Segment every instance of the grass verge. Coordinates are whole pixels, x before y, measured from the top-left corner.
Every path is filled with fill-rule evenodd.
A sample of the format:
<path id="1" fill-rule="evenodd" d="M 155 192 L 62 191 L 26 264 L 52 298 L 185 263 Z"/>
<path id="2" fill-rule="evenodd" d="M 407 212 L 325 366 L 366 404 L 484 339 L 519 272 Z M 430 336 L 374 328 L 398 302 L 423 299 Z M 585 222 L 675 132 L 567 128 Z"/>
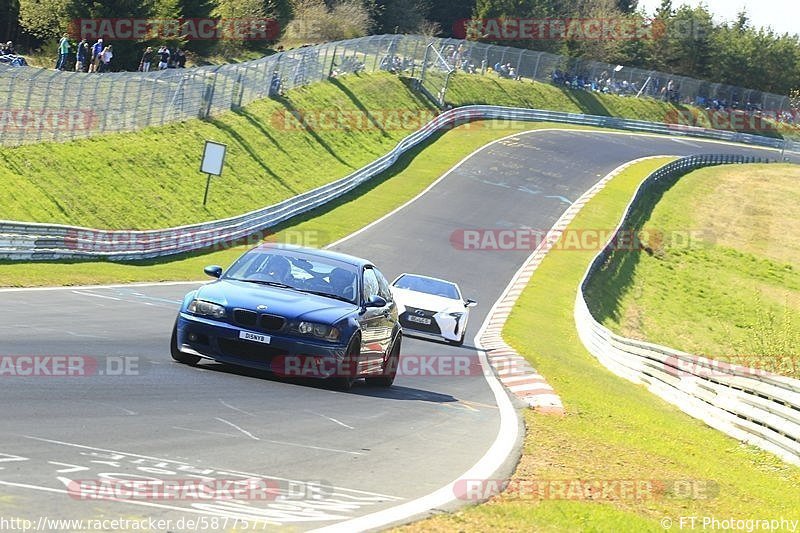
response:
<path id="1" fill-rule="evenodd" d="M 643 339 L 709 357 L 800 378 L 800 269 L 800 221 L 794 214 L 800 204 L 800 167 L 793 165 L 748 165 L 702 169 L 685 176 L 667 192 L 654 208 L 643 233 L 649 252 L 636 252 L 626 260 L 616 261 L 592 282 L 591 289 L 593 312 L 604 325 L 626 336 Z"/>
<path id="2" fill-rule="evenodd" d="M 233 216 L 280 201 L 344 176 L 388 152 L 401 139 L 435 114 L 431 106 L 398 78 L 389 74 L 355 75 L 292 90 L 286 99 L 263 99 L 239 110 L 228 112 L 208 120 L 192 120 L 130 133 L 111 134 L 62 143 L 47 143 L 0 149 L 0 179 L 7 193 L 0 196 L 1 219 L 69 224 L 110 229 L 147 229 L 168 227 Z M 201 205 L 206 178 L 198 169 L 204 142 L 208 139 L 229 145 L 222 177 L 213 179 L 208 205 Z M 411 118 L 401 121 L 372 122 L 359 119 L 367 109 L 379 114 L 388 104 L 396 111 L 406 110 Z M 293 114 L 303 112 L 310 127 L 300 127 Z"/>
<path id="3" fill-rule="evenodd" d="M 507 492 L 482 505 L 470 507 L 452 514 L 442 515 L 401 528 L 407 531 L 664 531 L 668 519 L 674 529 L 678 529 L 681 517 L 699 517 L 695 529 L 702 530 L 702 517 L 725 519 L 800 519 L 800 468 L 787 465 L 766 452 L 744 445 L 703 424 L 649 393 L 646 389 L 614 376 L 585 350 L 577 336 L 572 313 L 578 283 L 596 251 L 553 251 L 545 258 L 515 306 L 503 332 L 505 338 L 541 372 L 560 395 L 568 413 L 562 417 L 543 416 L 526 409 L 523 414 L 527 428 L 522 457 L 513 478 L 517 484 L 528 480 L 545 487 L 578 481 L 634 481 L 665 480 L 670 488 L 677 486 L 673 481 L 684 480 L 692 487 L 705 491 L 690 497 L 641 492 L 646 497 L 577 497 L 567 498 L 526 496 Z M 631 166 L 607 185 L 579 214 L 569 228 L 614 228 L 637 186 L 648 173 L 667 160 L 651 160 Z M 685 520 L 682 529 L 692 529 Z"/>

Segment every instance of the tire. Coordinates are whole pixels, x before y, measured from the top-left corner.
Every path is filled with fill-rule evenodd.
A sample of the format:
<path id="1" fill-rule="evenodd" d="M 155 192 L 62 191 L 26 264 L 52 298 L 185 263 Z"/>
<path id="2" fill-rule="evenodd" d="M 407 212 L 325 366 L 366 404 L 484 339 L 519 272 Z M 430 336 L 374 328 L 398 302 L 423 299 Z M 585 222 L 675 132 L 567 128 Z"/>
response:
<path id="1" fill-rule="evenodd" d="M 360 338 L 356 335 L 354 335 L 349 344 L 347 350 L 346 357 L 348 360 L 347 376 L 341 377 L 330 378 L 332 387 L 343 392 L 347 392 L 351 389 L 353 384 L 356 379 L 355 372 L 357 365 L 358 358 L 360 357 Z"/>
<path id="2" fill-rule="evenodd" d="M 180 363 L 192 366 L 196 365 L 201 359 L 201 357 L 183 353 L 178 349 L 177 340 L 177 321 L 172 332 L 170 347 L 171 349 L 171 355 L 174 360 Z"/>
<path id="3" fill-rule="evenodd" d="M 366 378 L 367 385 L 382 387 L 391 387 L 395 379 L 399 365 L 399 360 L 401 347 L 402 335 L 398 335 L 396 340 L 392 345 L 383 371 L 383 375 L 376 377 L 370 377 Z"/>

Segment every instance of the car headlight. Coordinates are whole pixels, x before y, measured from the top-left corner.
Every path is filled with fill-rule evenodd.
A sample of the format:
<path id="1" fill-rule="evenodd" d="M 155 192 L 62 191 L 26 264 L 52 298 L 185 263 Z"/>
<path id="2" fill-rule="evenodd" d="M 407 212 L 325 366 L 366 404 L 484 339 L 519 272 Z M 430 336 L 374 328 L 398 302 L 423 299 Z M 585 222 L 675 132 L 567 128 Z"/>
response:
<path id="1" fill-rule="evenodd" d="M 339 339 L 340 333 L 339 329 L 324 324 L 305 321 L 300 321 L 298 322 L 293 322 L 290 327 L 290 330 L 301 335 L 310 336 L 330 341 L 335 341 Z"/>
<path id="2" fill-rule="evenodd" d="M 464 313 L 465 312 L 451 312 L 453 313 L 449 313 L 449 316 L 456 318 L 456 320 L 457 320 L 463 317 Z"/>
<path id="3" fill-rule="evenodd" d="M 214 318 L 221 318 L 225 317 L 226 313 L 225 307 L 221 305 L 201 300 L 195 299 L 189 305 L 187 309 L 190 313 L 201 316 L 206 316 Z"/>

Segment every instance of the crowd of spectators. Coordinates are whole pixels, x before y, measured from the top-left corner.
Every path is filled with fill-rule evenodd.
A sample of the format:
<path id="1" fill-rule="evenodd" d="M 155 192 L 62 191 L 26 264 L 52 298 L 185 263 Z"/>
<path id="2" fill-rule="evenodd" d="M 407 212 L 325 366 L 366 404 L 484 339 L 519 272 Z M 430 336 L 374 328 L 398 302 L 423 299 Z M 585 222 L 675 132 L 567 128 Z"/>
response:
<path id="1" fill-rule="evenodd" d="M 104 39 L 98 38 L 92 45 L 87 39 L 83 39 L 73 46 L 69 39 L 68 34 L 64 34 L 58 44 L 58 57 L 56 63 L 56 70 L 90 73 L 101 73 L 111 71 L 114 54 L 113 45 L 104 43 Z M 148 72 L 152 70 L 163 70 L 169 68 L 185 68 L 187 58 L 184 50 L 177 48 L 172 50 L 165 46 L 159 47 L 157 51 L 152 47 L 148 46 L 145 50 L 138 65 L 138 72 Z"/>
<path id="2" fill-rule="evenodd" d="M 4 44 L 0 44 L 0 63 L 7 64 L 14 66 L 23 66 L 27 64 L 25 58 L 17 54 L 12 41 L 8 41 Z"/>
<path id="3" fill-rule="evenodd" d="M 598 76 L 592 77 L 585 73 L 568 73 L 556 68 L 551 74 L 551 82 L 555 85 L 577 90 L 587 90 L 606 94 L 627 95 L 631 94 L 635 95 L 639 92 L 640 88 L 638 84 L 624 79 L 617 80 L 605 70 Z M 671 99 L 676 98 L 677 92 L 673 84 L 671 91 L 668 95 L 664 86 L 664 99 Z"/>

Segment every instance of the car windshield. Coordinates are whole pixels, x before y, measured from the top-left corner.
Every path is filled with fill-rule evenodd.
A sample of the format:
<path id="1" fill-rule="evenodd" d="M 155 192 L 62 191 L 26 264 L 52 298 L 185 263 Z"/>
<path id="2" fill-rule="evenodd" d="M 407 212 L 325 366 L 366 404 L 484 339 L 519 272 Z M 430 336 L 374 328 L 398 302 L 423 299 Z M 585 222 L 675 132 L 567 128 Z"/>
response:
<path id="1" fill-rule="evenodd" d="M 395 287 L 453 299 L 460 299 L 459 293 L 455 284 L 448 282 L 425 277 L 410 275 L 404 275 L 394 282 Z"/>
<path id="2" fill-rule="evenodd" d="M 254 249 L 241 257 L 225 272 L 224 279 L 243 281 L 278 287 L 287 288 L 355 303 L 358 292 L 358 267 L 333 259 L 295 252 L 267 249 Z"/>

